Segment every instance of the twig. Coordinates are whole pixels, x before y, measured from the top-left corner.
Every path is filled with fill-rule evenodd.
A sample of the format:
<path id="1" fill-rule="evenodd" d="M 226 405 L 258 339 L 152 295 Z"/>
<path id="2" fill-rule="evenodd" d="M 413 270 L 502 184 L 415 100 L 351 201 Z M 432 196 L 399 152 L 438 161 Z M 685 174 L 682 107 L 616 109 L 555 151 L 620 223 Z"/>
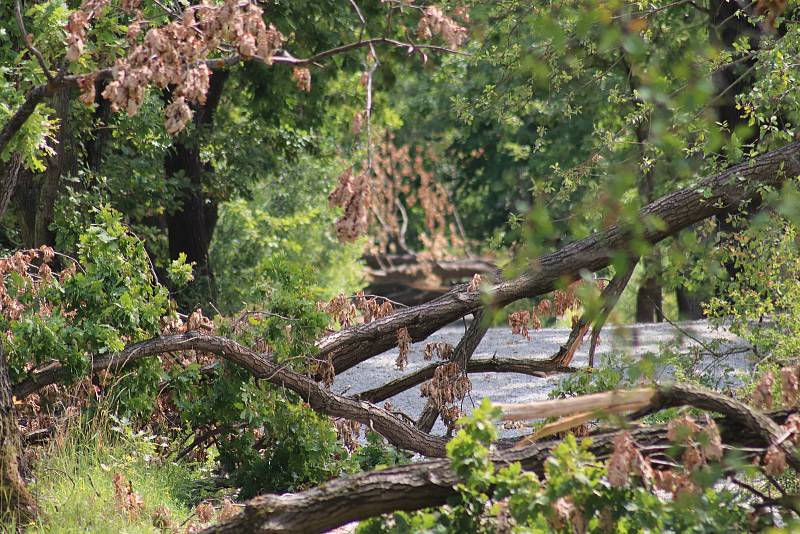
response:
<path id="1" fill-rule="evenodd" d="M 18 27 L 21 33 L 22 39 L 26 47 L 35 57 L 48 81 L 52 82 L 54 79 L 42 55 L 33 44 L 25 27 L 20 0 L 15 0 L 15 13 Z"/>
<path id="2" fill-rule="evenodd" d="M 681 327 L 673 321 L 669 319 L 660 306 L 647 295 L 647 299 L 659 310 L 663 319 L 680 333 L 697 343 L 710 354 L 716 358 L 720 359 L 724 356 L 713 349 L 701 339 L 695 336 L 685 329 Z"/>
<path id="3" fill-rule="evenodd" d="M 361 295 L 353 295 L 347 298 L 351 299 L 351 300 L 364 297 L 365 298 L 383 299 L 385 301 L 389 302 L 394 305 L 404 308 L 408 308 L 409 306 L 384 296 L 371 294 L 365 294 Z"/>

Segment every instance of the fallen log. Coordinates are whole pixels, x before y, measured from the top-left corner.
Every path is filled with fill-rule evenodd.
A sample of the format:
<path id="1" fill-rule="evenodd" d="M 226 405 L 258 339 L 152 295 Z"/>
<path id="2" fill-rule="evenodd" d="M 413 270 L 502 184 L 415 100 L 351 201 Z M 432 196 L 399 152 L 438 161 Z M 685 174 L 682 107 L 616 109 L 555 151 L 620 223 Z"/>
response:
<path id="1" fill-rule="evenodd" d="M 418 305 L 429 301 L 446 293 L 456 284 L 470 281 L 475 274 L 492 275 L 498 271 L 497 266 L 490 259 L 478 258 L 454 259 L 440 259 L 426 258 L 416 254 L 380 255 L 368 254 L 363 257 L 366 263 L 365 277 L 368 284 L 366 292 L 388 298 L 406 305 Z"/>
<path id="2" fill-rule="evenodd" d="M 444 326 L 484 306 L 502 307 L 516 300 L 545 294 L 556 288 L 557 284 L 577 280 L 582 272 L 593 272 L 608 266 L 616 253 L 632 254 L 627 249 L 632 237 L 651 243 L 656 243 L 706 218 L 735 209 L 744 202 L 758 197 L 763 186 L 779 186 L 786 178 L 800 175 L 800 141 L 769 152 L 733 166 L 718 174 L 704 179 L 693 185 L 667 195 L 639 210 L 639 220 L 616 224 L 570 244 L 557 251 L 529 260 L 527 271 L 509 280 L 500 280 L 484 293 L 470 290 L 467 285 L 459 286 L 431 302 L 399 310 L 388 316 L 370 323 L 352 326 L 321 339 L 317 344 L 320 358 L 330 358 L 337 374 L 396 345 L 396 331 L 405 326 L 414 342 L 421 341 Z M 651 223 L 658 218 L 659 224 Z"/>
<path id="3" fill-rule="evenodd" d="M 115 354 L 93 357 L 91 372 L 107 369 L 116 371 L 131 363 L 143 358 L 170 352 L 194 350 L 217 355 L 243 367 L 256 377 L 286 388 L 296 394 L 317 412 L 359 422 L 379 433 L 395 446 L 427 456 L 444 457 L 446 438 L 429 435 L 385 409 L 365 401 L 338 395 L 322 387 L 310 378 L 273 361 L 269 355 L 260 353 L 227 338 L 195 332 L 189 332 L 184 334 L 168 335 L 134 344 Z M 21 399 L 47 385 L 64 382 L 70 375 L 69 370 L 60 364 L 54 364 L 34 372 L 21 382 L 13 386 L 12 393 L 17 399 Z"/>
<path id="4" fill-rule="evenodd" d="M 316 534 L 353 522 L 396 511 L 408 511 L 444 505 L 457 493 L 455 487 L 458 480 L 446 459 L 424 461 L 383 470 L 338 478 L 310 490 L 294 494 L 259 496 L 246 503 L 243 512 L 226 522 L 206 529 L 204 533 L 279 533 Z M 716 419 L 723 442 L 730 446 L 745 448 L 737 452 L 747 457 L 753 457 L 781 439 L 775 431 L 790 413 L 797 413 L 797 409 L 761 414 L 730 398 L 694 386 L 677 385 L 655 388 L 652 394 L 651 410 L 655 410 L 680 404 L 723 413 L 723 417 Z M 492 453 L 492 461 L 498 466 L 519 462 L 523 469 L 542 475 L 547 457 L 560 440 L 550 439 L 514 449 L 506 449 Z M 666 424 L 627 429 L 643 455 L 663 453 L 669 444 Z M 596 457 L 603 459 L 611 453 L 618 429 L 603 429 L 592 433 L 589 449 Z M 792 453 L 791 462 L 796 464 L 796 456 Z"/>

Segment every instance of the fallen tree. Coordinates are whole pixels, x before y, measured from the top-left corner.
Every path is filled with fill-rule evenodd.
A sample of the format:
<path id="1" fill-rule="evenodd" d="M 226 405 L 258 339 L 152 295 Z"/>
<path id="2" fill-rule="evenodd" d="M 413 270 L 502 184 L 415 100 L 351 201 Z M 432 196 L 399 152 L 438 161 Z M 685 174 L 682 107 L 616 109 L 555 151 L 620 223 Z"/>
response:
<path id="1" fill-rule="evenodd" d="M 593 271 L 608 265 L 613 255 L 627 250 L 631 239 L 638 238 L 654 243 L 714 214 L 737 208 L 741 203 L 757 197 L 764 186 L 778 186 L 787 177 L 800 175 L 800 143 L 794 143 L 783 148 L 764 154 L 660 199 L 642 209 L 640 215 L 645 223 L 638 225 L 638 235 L 630 225 L 617 224 L 554 252 L 530 261 L 528 270 L 508 281 L 496 281 L 485 294 L 473 287 L 463 286 L 430 303 L 398 310 L 383 318 L 346 328 L 322 339 L 317 343 L 320 352 L 313 357 L 320 362 L 329 358 L 337 373 L 397 345 L 397 329 L 407 328 L 412 340 L 420 341 L 443 326 L 485 306 L 499 307 L 519 299 L 543 294 L 552 290 L 558 282 L 574 280 L 584 271 Z M 194 332 L 156 338 L 133 345 L 118 353 L 93 358 L 91 370 L 118 368 L 136 359 L 172 351 L 193 350 L 216 354 L 245 368 L 257 377 L 283 386 L 297 394 L 318 412 L 359 422 L 384 436 L 392 445 L 432 457 L 444 456 L 445 438 L 433 436 L 423 430 L 432 426 L 430 416 L 417 427 L 409 423 L 410 419 L 368 402 L 363 399 L 379 400 L 426 379 L 432 367 L 375 390 L 353 397 L 334 394 L 316 382 L 321 377 L 307 377 L 275 362 L 270 354 L 257 352 L 229 339 Z M 575 328 L 565 348 L 549 360 L 523 362 L 494 360 L 470 362 L 469 358 L 480 336 L 466 336 L 467 346 L 463 352 L 467 372 L 500 371 L 547 373 L 564 369 L 589 325 L 588 318 L 580 328 Z M 28 378 L 14 386 L 13 394 L 20 399 L 49 384 L 64 382 L 70 375 L 59 363 L 30 372 Z M 610 298 L 616 295 L 627 279 L 627 271 L 606 289 Z M 661 224 L 649 224 L 650 217 L 659 217 Z"/>
<path id="2" fill-rule="evenodd" d="M 473 312 L 482 306 L 501 307 L 520 299 L 542 295 L 554 290 L 559 283 L 568 283 L 579 278 L 581 272 L 593 272 L 608 266 L 616 253 L 626 252 L 633 238 L 654 244 L 708 217 L 735 210 L 744 203 L 758 197 L 763 188 L 779 186 L 785 179 L 800 175 L 800 143 L 796 142 L 735 165 L 720 173 L 702 180 L 696 184 L 664 196 L 641 209 L 638 220 L 615 224 L 551 253 L 529 260 L 527 270 L 510 280 L 499 279 L 484 292 L 470 290 L 467 285 L 461 285 L 431 302 L 399 310 L 388 316 L 369 323 L 352 326 L 321 339 L 318 344 L 320 358 L 330 358 L 337 373 L 344 371 L 397 345 L 396 332 L 405 327 L 414 342 L 421 341 L 444 326 Z"/>
<path id="3" fill-rule="evenodd" d="M 170 352 L 194 350 L 217 355 L 242 367 L 256 377 L 286 388 L 295 393 L 313 409 L 321 413 L 359 422 L 384 436 L 394 445 L 427 456 L 439 457 L 444 456 L 445 439 L 422 432 L 404 419 L 383 408 L 364 401 L 336 394 L 321 386 L 310 378 L 292 370 L 286 365 L 275 362 L 270 355 L 257 352 L 231 339 L 197 332 L 164 336 L 131 345 L 122 351 L 111 355 L 99 356 L 92 359 L 92 372 L 103 370 L 118 371 L 127 365 L 140 359 Z M 20 400 L 47 385 L 64 382 L 69 375 L 68 369 L 57 363 L 31 374 L 27 379 L 13 386 L 11 393 Z"/>
<path id="4" fill-rule="evenodd" d="M 226 523 L 210 527 L 205 533 L 320 533 L 348 523 L 396 511 L 406 511 L 445 505 L 457 492 L 455 486 L 458 480 L 447 459 L 425 461 L 378 471 L 339 478 L 305 492 L 283 495 L 264 495 L 247 502 L 242 513 Z M 534 418 L 544 414 L 567 415 L 586 405 L 612 408 L 616 394 L 626 405 L 643 404 L 651 411 L 677 406 L 689 406 L 722 414 L 716 420 L 723 442 L 747 457 L 754 457 L 774 443 L 785 447 L 792 466 L 800 465 L 791 440 L 784 439 L 780 425 L 798 409 L 763 414 L 731 398 L 694 386 L 675 385 L 628 392 L 617 392 L 523 405 L 506 405 L 503 414 L 512 414 L 510 418 Z M 561 439 L 551 439 L 517 448 L 495 451 L 491 460 L 498 466 L 519 462 L 524 469 L 542 475 L 546 458 Z M 670 446 L 665 425 L 639 426 L 629 431 L 643 455 L 661 454 Z M 591 434 L 592 442 L 589 449 L 599 459 L 611 454 L 619 429 L 602 429 Z"/>

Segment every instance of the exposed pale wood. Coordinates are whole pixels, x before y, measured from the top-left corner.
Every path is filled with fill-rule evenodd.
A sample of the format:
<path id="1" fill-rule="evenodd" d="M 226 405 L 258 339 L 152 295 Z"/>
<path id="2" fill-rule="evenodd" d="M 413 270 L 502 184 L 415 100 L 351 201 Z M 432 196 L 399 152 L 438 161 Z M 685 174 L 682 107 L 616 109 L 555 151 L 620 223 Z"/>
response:
<path id="1" fill-rule="evenodd" d="M 617 413 L 638 410 L 650 405 L 652 399 L 656 392 L 655 388 L 642 388 L 633 390 L 619 390 L 567 398 L 525 403 L 495 404 L 502 412 L 502 419 L 508 421 L 521 421 L 570 415 L 581 412 L 606 413 Z"/>
<path id="2" fill-rule="evenodd" d="M 400 510 L 413 510 L 444 505 L 456 492 L 454 486 L 458 482 L 447 459 L 429 460 L 389 469 L 339 478 L 305 492 L 283 495 L 264 495 L 248 501 L 243 512 L 226 523 L 208 528 L 205 533 L 281 533 L 318 534 L 348 523 Z M 730 446 L 747 448 L 736 452 L 747 458 L 752 458 L 758 448 L 762 450 L 774 441 L 774 435 L 762 425 L 776 427 L 784 421 L 789 413 L 796 413 L 797 409 L 753 417 L 742 412 L 740 403 L 701 388 L 682 386 L 660 387 L 652 401 L 654 409 L 676 404 L 687 405 L 724 413 L 725 417 L 716 419 L 723 441 Z M 542 475 L 549 452 L 562 440 L 553 439 L 538 442 L 516 449 L 498 451 L 491 456 L 497 466 L 519 461 L 523 469 Z M 663 453 L 664 448 L 651 446 L 668 444 L 666 425 L 639 427 L 632 425 L 628 429 L 644 456 L 654 452 Z M 615 429 L 602 429 L 592 433 L 589 449 L 596 457 L 603 459 L 613 450 L 613 442 L 619 431 Z"/>

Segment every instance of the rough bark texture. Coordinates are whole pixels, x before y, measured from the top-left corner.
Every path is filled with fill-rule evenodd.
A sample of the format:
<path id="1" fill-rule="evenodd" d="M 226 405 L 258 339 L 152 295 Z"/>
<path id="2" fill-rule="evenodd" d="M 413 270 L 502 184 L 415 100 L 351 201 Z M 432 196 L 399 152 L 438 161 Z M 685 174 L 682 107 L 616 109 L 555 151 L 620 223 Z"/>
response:
<path id="1" fill-rule="evenodd" d="M 25 174 L 22 163 L 22 159 L 18 153 L 13 153 L 7 163 L 0 162 L 0 217 L 2 217 L 9 205 L 16 189 L 16 187 L 21 175 Z"/>
<path id="2" fill-rule="evenodd" d="M 317 534 L 351 522 L 399 510 L 412 510 L 444 505 L 456 492 L 454 486 L 457 481 L 447 459 L 430 460 L 384 470 L 336 479 L 311 490 L 295 494 L 260 496 L 246 503 L 245 511 L 226 523 L 210 527 L 205 533 L 288 533 Z M 690 386 L 676 386 L 658 390 L 653 407 L 685 405 L 722 413 L 726 416 L 717 420 L 723 441 L 728 445 L 752 448 L 764 448 L 776 440 L 775 428 L 786 419 L 787 412 L 778 412 L 768 415 L 757 413 L 727 397 Z M 499 466 L 519 461 L 523 468 L 541 475 L 551 450 L 561 442 L 559 438 L 494 453 L 492 459 Z M 648 448 L 648 446 L 668 444 L 666 425 L 628 428 L 643 454 L 663 453 L 663 447 Z M 591 452 L 599 458 L 606 458 L 613 449 L 613 441 L 619 430 L 603 429 L 592 434 Z M 744 456 L 753 456 L 753 450 L 744 450 Z"/>
<path id="3" fill-rule="evenodd" d="M 638 259 L 630 258 L 629 263 L 624 270 L 617 273 L 602 293 L 603 304 L 599 314 L 593 321 L 588 358 L 588 367 L 593 369 L 595 352 L 600 333 L 608 317 L 618 301 L 628 284 L 638 262 Z"/>
<path id="4" fill-rule="evenodd" d="M 179 136 L 167 154 L 164 163 L 166 175 L 171 176 L 182 176 L 187 183 L 181 192 L 181 205 L 177 210 L 167 215 L 167 225 L 169 254 L 172 259 L 177 259 L 180 253 L 185 253 L 188 262 L 195 262 L 195 279 L 192 284 L 193 291 L 187 294 L 187 302 L 181 302 L 184 308 L 193 309 L 197 306 L 201 306 L 215 298 L 215 288 L 214 279 L 209 260 L 209 248 L 218 217 L 218 202 L 208 197 L 204 192 L 203 184 L 207 174 L 213 172 L 209 163 L 202 161 L 200 154 L 200 147 L 195 140 L 188 141 Z M 198 129 L 210 126 L 221 98 L 224 85 L 228 75 L 226 71 L 212 73 L 205 105 L 201 106 L 195 111 L 194 122 Z"/>
<path id="5" fill-rule="evenodd" d="M 575 280 L 584 270 L 593 272 L 608 266 L 614 253 L 625 252 L 632 237 L 655 243 L 710 216 L 737 208 L 742 202 L 758 197 L 758 187 L 779 185 L 788 177 L 800 175 L 800 143 L 795 143 L 733 166 L 721 173 L 699 181 L 696 185 L 668 194 L 640 210 L 641 220 L 635 225 L 616 224 L 553 252 L 530 261 L 528 270 L 515 278 L 495 284 L 489 291 L 489 303 L 494 306 L 503 306 L 518 299 L 540 295 L 552 291 L 558 281 Z M 471 292 L 464 284 L 426 304 L 400 310 L 389 316 L 367 324 L 357 325 L 328 336 L 318 343 L 320 358 L 331 358 L 337 373 L 395 346 L 397 329 L 406 327 L 413 341 L 421 341 L 437 330 L 485 305 L 484 296 L 478 292 Z M 650 217 L 660 218 L 662 225 L 641 224 Z"/>
<path id="6" fill-rule="evenodd" d="M 259 496 L 248 502 L 243 513 L 231 522 L 211 527 L 204 532 L 211 533 L 242 533 L 246 532 L 307 534 L 324 532 L 350 522 L 395 511 L 410 511 L 443 504 L 454 494 L 453 486 L 458 480 L 449 468 L 449 460 L 435 460 L 413 464 L 413 469 L 404 466 L 337 479 L 305 492 L 295 494 Z"/>
<path id="7" fill-rule="evenodd" d="M 34 248 L 44 244 L 53 245 L 56 237 L 50 227 L 53 221 L 55 205 L 63 185 L 62 178 L 77 171 L 77 162 L 73 145 L 75 138 L 71 130 L 70 107 L 71 88 L 63 86 L 51 93 L 50 103 L 54 109 L 59 122 L 58 131 L 53 146 L 54 154 L 48 159 L 46 172 L 37 176 L 30 176 L 26 173 L 25 179 L 16 181 L 13 199 L 18 215 L 23 243 L 26 248 Z"/>
<path id="8" fill-rule="evenodd" d="M 40 85 L 31 89 L 27 94 L 24 102 L 4 125 L 0 131 L 0 152 L 2 152 L 16 133 L 17 133 L 38 106 L 51 91 L 51 87 L 47 85 Z"/>
<path id="9" fill-rule="evenodd" d="M 19 524 L 27 522 L 36 516 L 37 506 L 34 498 L 28 490 L 24 481 L 21 476 L 19 466 L 19 457 L 21 443 L 13 403 L 8 365 L 2 345 L 0 343 L 0 524 L 8 524 L 13 521 Z"/>
<path id="10" fill-rule="evenodd" d="M 320 386 L 310 378 L 296 373 L 272 361 L 269 355 L 261 354 L 228 339 L 196 333 L 160 337 L 134 345 L 117 354 L 94 358 L 94 370 L 123 365 L 128 361 L 165 352 L 183 350 L 199 350 L 220 355 L 246 368 L 255 376 L 283 386 L 297 394 L 318 412 L 360 422 L 386 437 L 393 445 L 428 456 L 444 456 L 445 438 L 431 436 L 388 411 L 365 401 L 334 394 Z M 640 210 L 644 221 L 650 216 L 658 216 L 664 224 L 656 226 L 638 223 L 638 238 L 656 242 L 704 218 L 729 209 L 754 196 L 761 185 L 779 185 L 786 177 L 800 175 L 800 143 L 795 143 L 733 167 L 696 185 L 668 195 Z M 339 369 L 350 367 L 395 345 L 397 328 L 407 326 L 414 339 L 419 340 L 448 323 L 486 305 L 481 294 L 463 286 L 428 304 L 400 310 L 385 318 L 341 331 L 320 341 L 318 359 L 331 355 Z M 633 230 L 616 225 L 530 262 L 530 269 L 513 280 L 497 283 L 490 291 L 490 305 L 501 306 L 520 298 L 538 295 L 551 291 L 558 281 L 577 278 L 582 270 L 595 271 L 609 264 L 612 255 L 621 251 L 627 254 Z M 30 378 L 14 387 L 14 394 L 20 398 L 47 384 L 63 381 L 68 376 L 58 364 L 33 373 Z"/>
<path id="11" fill-rule="evenodd" d="M 655 258 L 652 257 L 645 259 L 644 264 L 647 273 L 637 292 L 635 319 L 637 323 L 650 323 L 663 321 L 663 306 L 662 287 L 656 274 L 650 274 L 651 270 L 655 268 L 657 262 L 660 263 L 657 254 Z"/>

